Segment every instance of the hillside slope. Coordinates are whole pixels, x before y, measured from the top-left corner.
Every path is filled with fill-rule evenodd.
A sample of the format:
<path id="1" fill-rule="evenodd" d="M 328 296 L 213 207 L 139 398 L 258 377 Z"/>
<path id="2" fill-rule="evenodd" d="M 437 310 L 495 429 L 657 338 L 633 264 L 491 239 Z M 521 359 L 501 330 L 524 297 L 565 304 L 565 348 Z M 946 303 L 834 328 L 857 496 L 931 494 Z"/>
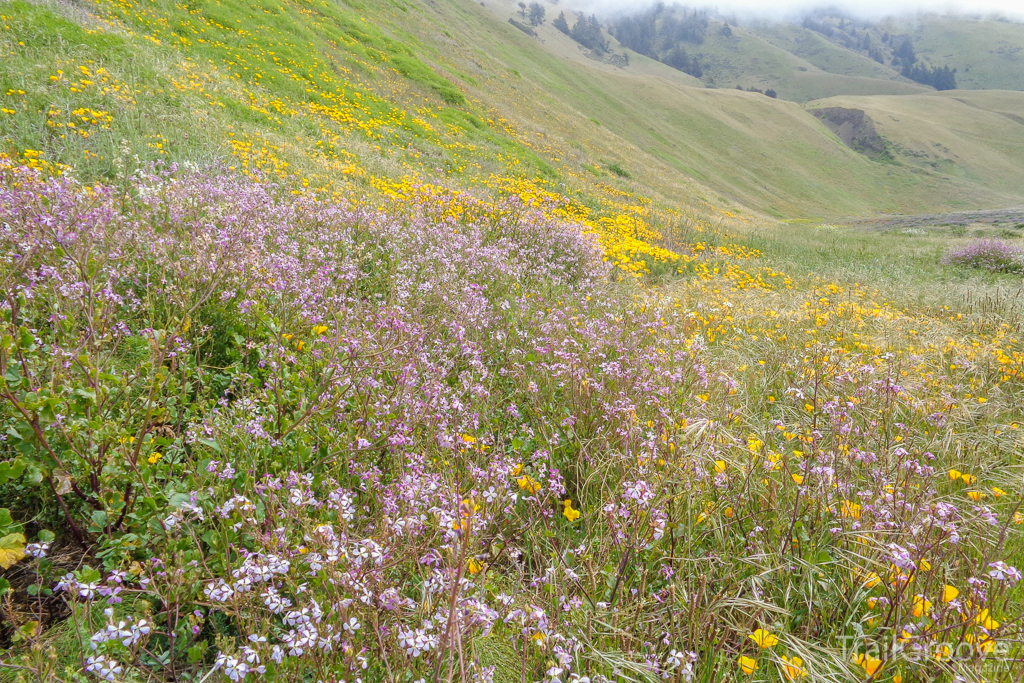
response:
<path id="1" fill-rule="evenodd" d="M 758 32 L 737 27 L 732 29 L 730 37 L 722 36 L 717 30 L 709 30 L 705 42 L 693 49 L 706 66 L 704 80 L 717 87 L 724 88 L 739 86 L 745 88 L 774 89 L 781 98 L 801 102 L 839 94 L 894 95 L 924 92 L 931 89 L 899 77 L 894 78 L 884 69 L 871 70 L 870 60 L 855 54 L 837 56 L 838 48 L 824 46 L 811 38 L 812 46 L 797 40 L 793 49 L 804 53 L 807 57 L 776 45 L 784 42 L 777 34 L 773 43 L 761 38 Z M 842 68 L 841 63 L 849 64 L 849 68 Z M 829 71 L 814 62 L 827 66 Z"/>
<path id="2" fill-rule="evenodd" d="M 809 62 L 823 71 L 840 75 L 913 83 L 891 68 L 854 51 L 833 43 L 819 33 L 797 25 L 763 22 L 747 27 L 749 33 L 763 39 L 773 45 Z"/>
<path id="3" fill-rule="evenodd" d="M 346 187 L 360 193 L 404 193 L 409 182 L 431 178 L 445 186 L 487 193 L 566 194 L 595 221 L 634 213 L 651 200 L 669 215 L 690 206 L 718 215 L 707 203 L 787 217 L 861 215 L 879 211 L 915 212 L 1014 205 L 1024 201 L 1024 164 L 1017 145 L 993 149 L 994 140 L 1012 135 L 1013 118 L 989 113 L 1018 111 L 1012 93 L 958 102 L 955 97 L 909 99 L 906 117 L 923 116 L 929 126 L 882 127 L 895 155 L 893 162 L 874 161 L 848 148 L 800 105 L 728 88 L 691 87 L 695 79 L 654 61 L 636 58 L 625 69 L 583 57 L 571 41 L 546 25 L 532 38 L 491 7 L 466 0 L 441 0 L 430 6 L 402 3 L 374 6 L 372 23 L 362 5 L 312 5 L 299 13 L 290 2 L 221 0 L 191 12 L 161 1 L 138 11 L 100 1 L 91 16 L 63 5 L 9 4 L 0 78 L 7 109 L 0 125 L 10 155 L 36 149 L 49 161 L 74 165 L 81 174 L 115 178 L 126 155 L 145 160 L 229 159 L 252 170 L 321 187 Z M 901 91 L 923 92 L 917 84 L 827 73 L 778 48 L 771 48 L 776 59 L 765 73 L 789 73 L 796 88 L 815 81 L 881 84 Z M 956 151 L 954 156 L 924 160 L 907 152 L 938 144 Z M 947 114 L 931 122 L 922 106 L 941 101 Z M 883 106 L 884 99 L 860 103 L 847 99 L 841 105 L 856 109 Z M 768 45 L 737 28 L 740 43 Z M 165 137 L 167 126 L 189 131 L 188 136 Z M 43 32 L 40 41 L 20 40 L 32 30 Z M 252 29 L 232 27 L 242 17 Z"/>
<path id="4" fill-rule="evenodd" d="M 491 0 L 481 18 L 471 9 L 454 13 L 458 1 L 439 5 L 437 12 L 447 22 L 458 22 L 460 34 L 492 46 L 490 51 L 523 75 L 525 81 L 546 91 L 541 101 L 566 105 L 578 120 L 594 119 L 649 157 L 623 146 L 618 155 L 630 169 L 649 166 L 651 157 L 725 195 L 732 203 L 777 215 L 829 216 L 862 214 L 877 211 L 920 211 L 930 207 L 999 206 L 1021 203 L 1024 192 L 1013 184 L 1024 179 L 1020 165 L 1000 164 L 1005 173 L 994 187 L 986 186 L 985 152 L 959 154 L 956 171 L 943 171 L 902 158 L 891 164 L 873 161 L 845 147 L 826 128 L 797 105 L 729 88 L 715 89 L 686 87 L 686 74 L 677 79 L 666 77 L 664 64 L 642 76 L 633 65 L 618 69 L 584 58 L 569 60 L 563 54 L 572 41 L 542 25 L 533 39 L 506 23 L 514 5 L 504 0 Z M 802 88 L 818 79 L 826 89 L 845 77 L 847 85 L 868 81 L 869 91 L 879 83 L 909 94 L 935 92 L 916 83 L 838 76 L 822 71 L 780 49 L 771 48 L 778 61 L 765 73 L 796 73 L 793 83 Z M 949 125 L 983 145 L 986 122 L 972 115 L 960 121 L 947 120 L 939 126 Z M 556 137 L 593 134 L 577 127 L 559 131 L 555 121 L 549 121 L 545 127 Z M 759 46 L 767 44 L 737 28 L 742 38 L 721 38 Z M 903 130 L 889 129 L 893 146 L 903 146 Z M 643 178 L 655 188 L 664 182 L 661 172 Z M 719 44 L 710 37 L 700 49 L 709 51 Z M 1007 160 L 1021 159 L 1013 146 L 1006 151 Z M 534 116 L 528 104 L 518 112 L 523 117 Z M 761 66 L 762 47 L 750 59 Z M 999 100 L 1012 109 L 1012 93 Z M 946 129 L 936 133 L 942 138 L 959 133 Z"/>
<path id="5" fill-rule="evenodd" d="M 985 225 L 898 220 L 873 230 L 755 215 L 758 208 L 789 218 L 1017 200 L 1021 148 L 998 144 L 1020 125 L 1020 92 L 829 98 L 806 107 L 753 92 L 697 87 L 651 60 L 596 61 L 549 31 L 514 25 L 473 0 L 93 0 L 2 3 L 0 11 L 0 683 L 192 682 L 722 683 L 1017 682 L 1024 653 L 1024 516 L 1019 471 L 1024 444 L 1023 246 L 1024 210 L 991 212 Z M 846 146 L 871 135 L 872 157 Z"/>
<path id="6" fill-rule="evenodd" d="M 888 149 L 901 165 L 927 173 L 932 183 L 953 183 L 961 181 L 1008 193 L 1019 192 L 1018 170 L 1024 161 L 1024 119 L 1012 112 L 1024 112 L 1024 93 L 1015 91 L 947 91 L 922 95 L 894 97 L 839 97 L 808 103 L 807 108 L 838 107 L 863 110 L 872 120 L 879 134 L 888 144 Z"/>
<path id="7" fill-rule="evenodd" d="M 955 69 L 958 89 L 995 89 L 1024 90 L 1024 23 L 1012 21 L 961 16 L 953 17 L 930 15 L 922 15 L 912 19 L 896 19 L 881 23 L 881 28 L 910 35 L 918 55 L 936 65 L 946 64 Z"/>

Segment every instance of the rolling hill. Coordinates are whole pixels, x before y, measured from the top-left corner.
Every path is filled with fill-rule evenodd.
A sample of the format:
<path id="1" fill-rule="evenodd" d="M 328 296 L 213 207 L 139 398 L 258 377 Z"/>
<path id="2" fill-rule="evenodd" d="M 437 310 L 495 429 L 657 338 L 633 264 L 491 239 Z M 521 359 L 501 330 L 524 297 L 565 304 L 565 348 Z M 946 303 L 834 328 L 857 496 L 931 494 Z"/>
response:
<path id="1" fill-rule="evenodd" d="M 999 147 L 998 137 L 1014 134 L 1013 121 L 987 108 L 1024 106 L 1024 93 L 1003 92 L 999 97 L 973 97 L 981 93 L 962 94 L 972 106 L 944 98 L 926 99 L 934 90 L 907 80 L 872 61 L 848 51 L 855 59 L 849 75 L 831 74 L 739 27 L 727 38 L 710 29 L 699 54 L 731 53 L 720 62 L 709 61 L 708 74 L 728 74 L 729 79 L 748 78 L 743 87 L 778 85 L 780 99 L 728 88 L 691 87 L 694 77 L 629 51 L 630 64 L 621 68 L 586 56 L 578 45 L 546 24 L 536 27 L 538 38 L 531 38 L 504 21 L 518 10 L 510 0 L 492 0 L 484 6 L 497 20 L 483 25 L 468 20 L 460 31 L 494 46 L 494 52 L 546 93 L 544 101 L 561 103 L 583 119 L 595 119 L 630 145 L 619 148 L 616 156 L 629 168 L 648 167 L 652 159 L 715 190 L 735 207 L 747 207 L 779 216 L 841 216 L 883 211 L 915 212 L 926 207 L 999 206 L 1019 204 L 1024 196 L 1016 183 L 1023 179 L 1021 149 L 1015 143 Z M 843 93 L 845 108 L 864 109 L 911 94 L 914 105 L 905 113 L 905 127 L 886 126 L 884 133 L 895 155 L 889 160 L 873 160 L 846 147 L 807 110 L 826 106 L 815 100 L 804 106 L 782 101 L 789 87 L 809 98 L 814 92 Z M 963 137 L 957 157 L 935 157 L 935 145 L 926 157 L 921 156 L 918 129 L 935 132 L 937 142 Z M 844 50 L 802 28 L 795 34 L 810 39 L 836 64 Z M 961 118 L 951 114 L 932 122 L 926 106 L 932 102 L 955 106 Z M 667 176 L 661 170 L 644 181 L 656 188 Z M 609 35 L 611 52 L 622 53 L 625 49 Z M 508 49 L 494 35 L 499 31 L 507 34 Z M 886 80 L 860 75 L 872 71 L 887 76 Z M 992 117 L 965 115 L 973 108 Z M 853 100 L 865 96 L 863 108 Z M 743 58 L 746 68 L 733 67 Z M 989 186 L 993 174 L 1001 179 Z M 443 4 L 437 11 L 447 17 Z"/>
<path id="2" fill-rule="evenodd" d="M 1024 90 L 1024 24 L 998 17 L 984 18 L 967 16 L 947 17 L 931 15 L 924 15 L 908 19 L 894 19 L 879 24 L 881 28 L 911 35 L 918 56 L 935 64 L 946 64 L 957 69 L 957 87 L 964 89 Z"/>
<path id="3" fill-rule="evenodd" d="M 356 6 L 311 14 L 307 24 L 286 24 L 281 13 L 261 30 L 280 34 L 281 48 L 236 59 L 233 54 L 254 40 L 233 30 L 229 16 L 241 10 L 225 0 L 194 16 L 160 3 L 153 7 L 211 37 L 193 40 L 123 9 L 89 17 L 62 5 L 10 4 L 20 10 L 7 21 L 42 28 L 47 39 L 26 48 L 7 42 L 1 84 L 9 103 L 1 132 L 11 154 L 38 149 L 55 163 L 74 164 L 81 173 L 113 177 L 124 144 L 141 160 L 221 156 L 285 178 L 299 173 L 314 185 L 340 184 L 374 189 L 405 176 L 442 174 L 451 185 L 493 191 L 495 173 L 560 186 L 607 207 L 618 190 L 653 193 L 664 205 L 705 201 L 778 216 L 835 216 L 1011 205 L 1024 200 L 1024 157 L 1015 137 L 1021 95 L 1013 92 L 940 95 L 805 28 L 735 27 L 727 37 L 714 20 L 702 45 L 691 50 L 707 63 L 702 80 L 627 49 L 606 33 L 612 55 L 629 55 L 628 65 L 588 51 L 550 26 L 557 4 L 532 36 L 507 21 L 519 14 L 511 0 L 440 0 L 425 6 L 400 2 L 375 7 L 371 24 Z M 831 106 L 866 111 L 891 155 L 874 159 L 844 145 L 809 109 Z M 163 121 L 193 132 L 181 139 L 166 139 Z M 776 87 L 779 99 L 734 89 Z M 310 61 L 302 53 L 310 43 L 326 58 Z M 337 99 L 359 93 L 356 107 Z M 97 34 L 95 30 L 114 21 L 118 29 Z"/>
<path id="4" fill-rule="evenodd" d="M 705 41 L 692 50 L 706 67 L 704 80 L 707 85 L 722 88 L 739 87 L 775 90 L 780 98 L 802 102 L 838 94 L 876 95 L 895 95 L 925 92 L 930 89 L 900 76 L 867 58 L 836 46 L 805 29 L 793 28 L 793 35 L 787 35 L 784 29 L 761 29 L 733 27 L 728 37 L 721 35 L 713 21 Z"/>

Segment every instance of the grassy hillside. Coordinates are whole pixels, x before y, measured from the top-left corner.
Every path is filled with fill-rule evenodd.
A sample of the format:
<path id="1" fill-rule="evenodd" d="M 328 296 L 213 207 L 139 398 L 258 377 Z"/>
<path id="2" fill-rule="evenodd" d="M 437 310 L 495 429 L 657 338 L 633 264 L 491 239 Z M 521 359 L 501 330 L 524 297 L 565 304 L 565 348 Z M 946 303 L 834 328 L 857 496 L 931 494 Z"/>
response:
<path id="1" fill-rule="evenodd" d="M 1016 192 L 1018 182 L 1014 175 L 1024 159 L 1024 121 L 1012 111 L 1024 111 L 1024 93 L 1009 91 L 948 91 L 923 95 L 892 97 L 840 97 L 809 103 L 807 108 L 835 106 L 862 109 L 872 118 L 880 135 L 888 142 L 888 148 L 902 166 L 921 169 L 937 182 L 960 180 L 1008 193 Z"/>
<path id="2" fill-rule="evenodd" d="M 722 88 L 739 86 L 775 89 L 781 98 L 801 102 L 838 94 L 893 95 L 923 92 L 929 88 L 901 79 L 894 79 L 882 72 L 883 78 L 879 78 L 877 72 L 871 75 L 849 74 L 830 72 L 814 64 L 812 60 L 799 56 L 760 37 L 757 31 L 736 27 L 728 38 L 711 29 L 704 43 L 693 49 L 707 65 L 705 79 L 709 83 Z M 855 65 L 850 71 L 866 71 L 864 62 L 871 61 L 856 55 L 847 60 Z M 819 61 L 827 60 L 834 67 L 838 60 L 827 51 L 813 58 Z"/>
<path id="3" fill-rule="evenodd" d="M 585 58 L 569 63 L 559 52 L 570 39 L 542 34 L 544 42 L 524 35 L 510 26 L 514 42 L 506 48 L 496 37 L 502 14 L 494 24 L 464 20 L 459 30 L 472 40 L 491 43 L 494 52 L 524 76 L 524 81 L 544 87 L 548 93 L 542 102 L 562 102 L 581 119 L 594 119 L 631 144 L 618 152 L 629 169 L 651 163 L 635 155 L 640 151 L 728 196 L 733 203 L 780 215 L 851 215 L 874 211 L 916 211 L 939 206 L 954 207 L 960 202 L 989 206 L 1021 203 L 1020 191 L 1006 185 L 988 189 L 982 180 L 971 175 L 975 166 L 983 172 L 984 156 L 961 155 L 963 175 L 940 174 L 908 163 L 884 164 L 871 161 L 841 145 L 822 125 L 793 104 L 727 89 L 694 89 L 660 75 L 637 77 L 632 68 L 612 69 Z M 801 76 L 834 83 L 832 76 L 810 66 Z M 913 92 L 930 92 L 917 84 L 890 83 Z M 975 116 L 955 123 L 959 126 L 985 125 Z M 573 126 L 567 137 L 594 134 Z M 553 133 L 561 123 L 549 118 L 545 128 Z M 650 186 L 658 186 L 664 175 L 643 180 Z M 1018 171 L 1010 169 L 1004 178 L 1019 178 Z M 797 58 L 775 51 L 790 64 Z M 1012 145 L 1007 152 L 1009 159 L 1017 158 Z M 521 116 L 531 116 L 529 107 L 522 108 Z M 446 21 L 457 22 L 459 18 L 445 14 Z M 902 144 L 895 130 L 894 144 Z M 979 127 L 980 140 L 986 132 Z"/>
<path id="4" fill-rule="evenodd" d="M 947 65 L 958 70 L 956 76 L 959 89 L 1024 90 L 1024 23 L 1013 21 L 928 15 L 923 15 L 911 20 L 895 20 L 881 25 L 886 28 L 912 36 L 917 54 L 936 65 Z"/>
<path id="5" fill-rule="evenodd" d="M 109 8 L 81 26 L 60 6 L 13 5 L 2 85 L 7 103 L 2 131 L 12 155 L 35 149 L 51 162 L 74 165 L 81 174 L 113 178 L 129 159 L 233 158 L 244 167 L 332 191 L 345 187 L 388 194 L 412 177 L 443 177 L 447 186 L 501 194 L 512 190 L 581 193 L 573 211 L 591 212 L 593 222 L 636 213 L 645 194 L 654 199 L 662 218 L 647 217 L 671 224 L 679 210 L 722 194 L 732 205 L 783 215 L 850 215 L 881 211 L 1001 206 L 1021 201 L 1013 145 L 1005 152 L 1007 175 L 989 187 L 984 169 L 974 173 L 974 158 L 987 159 L 988 152 L 960 153 L 952 169 L 941 170 L 914 163 L 878 164 L 842 146 L 823 126 L 794 105 L 755 94 L 688 87 L 694 78 L 639 56 L 625 70 L 587 59 L 568 38 L 543 25 L 538 39 L 518 31 L 491 7 L 451 2 L 429 8 L 383 5 L 373 26 L 355 11 L 338 6 L 294 20 L 281 5 L 276 18 L 229 4 L 213 5 L 199 14 L 157 4 L 147 15 Z M 876 85 L 914 92 L 924 89 L 912 84 L 830 74 L 737 28 L 734 40 L 766 77 L 747 86 L 775 85 L 828 94 L 840 79 L 846 92 L 878 92 Z M 266 49 L 224 22 L 226 13 L 253 18 L 260 34 L 277 36 L 279 49 Z M 984 119 L 971 116 L 954 128 L 985 145 Z M 19 47 L 14 36 L 43 30 L 45 39 Z M 191 132 L 179 139 L 162 138 L 164 125 Z M 893 128 L 893 145 L 914 145 Z M 704 48 L 710 53 L 721 44 L 710 38 Z M 617 163 L 631 179 L 608 170 Z"/>
<path id="6" fill-rule="evenodd" d="M 840 46 L 832 42 L 817 32 L 792 24 L 766 23 L 749 26 L 749 32 L 782 49 L 809 62 L 823 71 L 840 75 L 913 83 L 891 68 L 852 50 Z"/>

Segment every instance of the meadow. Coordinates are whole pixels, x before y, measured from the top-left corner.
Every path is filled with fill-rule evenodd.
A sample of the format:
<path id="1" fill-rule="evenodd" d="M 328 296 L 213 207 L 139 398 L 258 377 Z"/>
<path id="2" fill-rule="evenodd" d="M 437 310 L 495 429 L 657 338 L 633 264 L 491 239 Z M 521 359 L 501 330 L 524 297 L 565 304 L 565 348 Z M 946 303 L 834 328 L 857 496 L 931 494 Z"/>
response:
<path id="1" fill-rule="evenodd" d="M 714 205 L 715 194 L 669 173 L 603 126 L 573 119 L 578 145 L 517 114 L 522 103 L 500 111 L 475 95 L 495 64 L 460 74 L 436 44 L 403 29 L 404 2 L 374 8 L 378 22 L 362 22 L 356 8 L 326 3 L 223 0 L 220 13 L 196 5 L 99 0 L 86 16 L 56 5 L 16 3 L 2 7 L 5 105 L 0 163 L 0 501 L 0 679 L 14 681 L 713 681 L 1014 681 L 1020 672 L 1024 511 L 1020 511 L 1024 360 L 1020 277 L 947 255 L 976 249 L 974 234 L 937 228 L 876 231 L 806 220 L 779 221 Z M 548 119 L 569 122 L 570 109 L 551 101 Z"/>

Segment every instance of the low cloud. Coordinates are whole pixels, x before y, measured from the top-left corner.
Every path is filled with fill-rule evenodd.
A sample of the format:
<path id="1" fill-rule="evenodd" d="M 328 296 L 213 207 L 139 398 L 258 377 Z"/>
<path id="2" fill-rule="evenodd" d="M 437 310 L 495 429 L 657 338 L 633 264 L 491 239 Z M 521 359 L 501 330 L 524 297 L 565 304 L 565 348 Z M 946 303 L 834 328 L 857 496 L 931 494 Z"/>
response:
<path id="1" fill-rule="evenodd" d="M 867 19 L 876 19 L 888 16 L 898 16 L 923 12 L 945 14 L 949 13 L 986 16 L 996 14 L 1024 22 L 1024 7 L 1021 0 L 986 0 L 979 2 L 964 0 L 835 0 L 826 2 L 810 0 L 720 0 L 712 2 L 679 2 L 680 5 L 704 9 L 724 15 L 735 15 L 741 18 L 791 20 L 812 10 L 824 7 L 833 7 L 852 17 Z M 571 0 L 565 4 L 575 9 L 605 15 L 643 10 L 655 4 L 657 0 Z M 669 5 L 674 4 L 670 0 L 663 3 Z"/>

